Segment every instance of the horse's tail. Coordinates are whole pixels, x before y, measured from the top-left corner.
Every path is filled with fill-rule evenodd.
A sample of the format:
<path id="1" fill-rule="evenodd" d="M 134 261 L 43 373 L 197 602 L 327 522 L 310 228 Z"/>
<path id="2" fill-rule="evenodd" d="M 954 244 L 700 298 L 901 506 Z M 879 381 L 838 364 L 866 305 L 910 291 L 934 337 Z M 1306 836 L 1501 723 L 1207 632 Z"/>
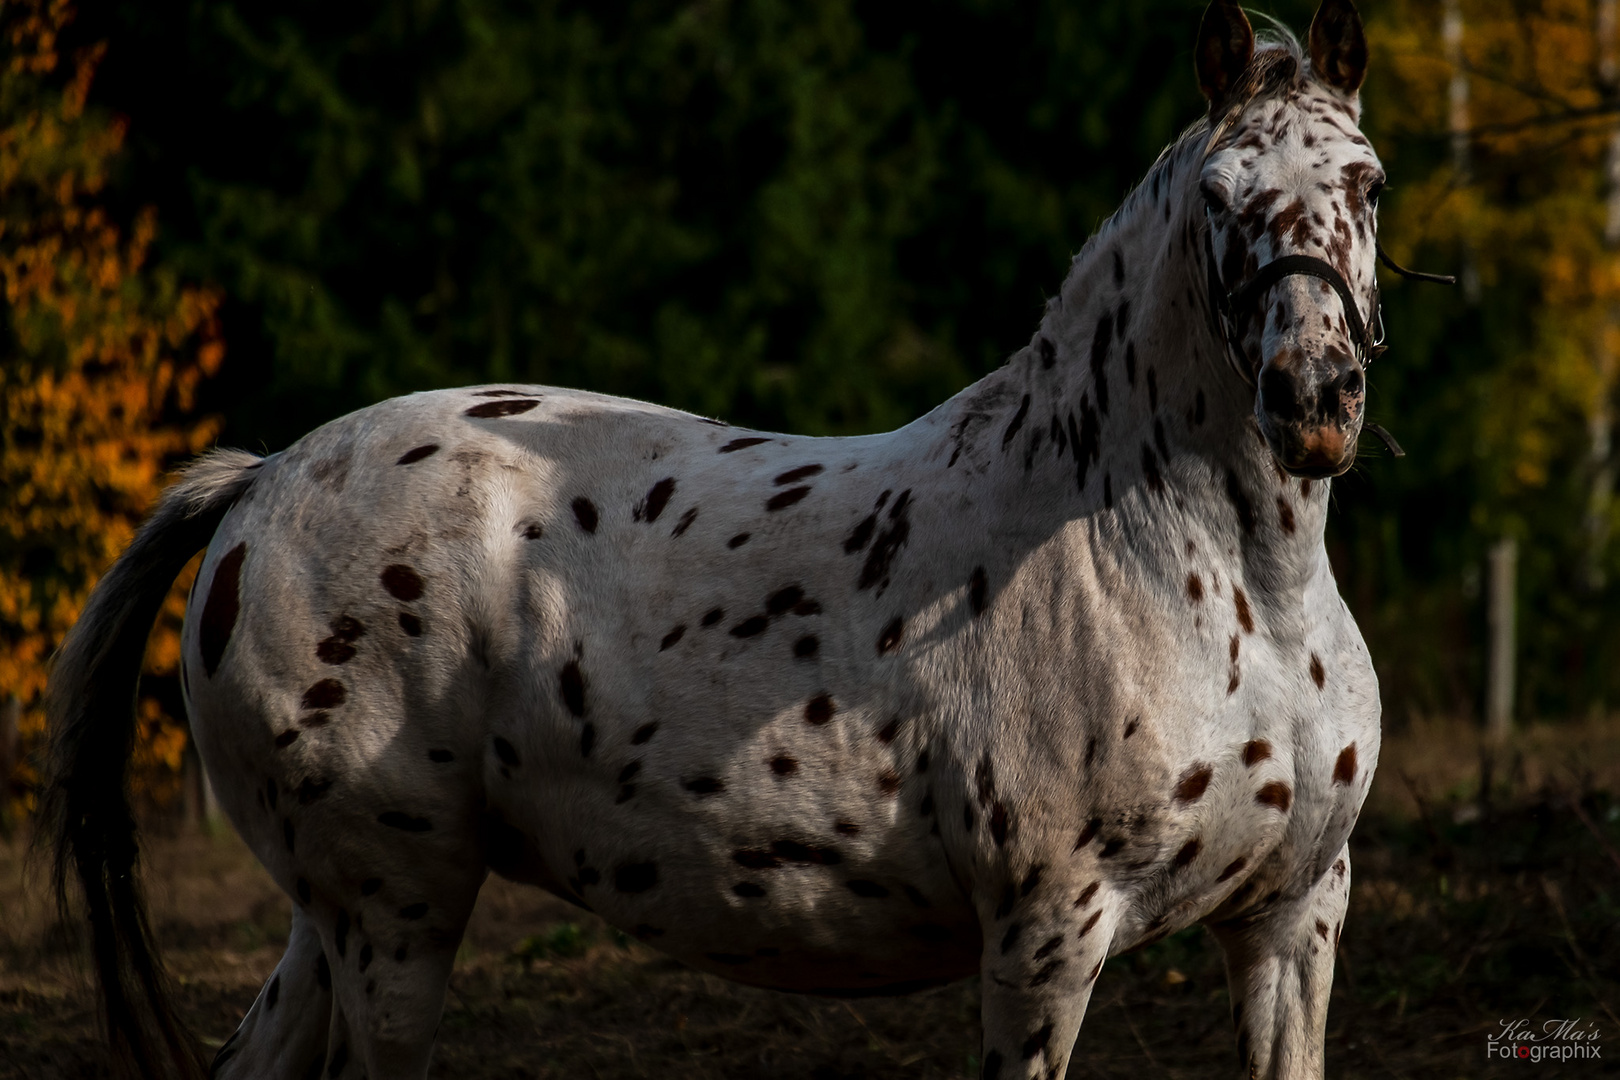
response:
<path id="1" fill-rule="evenodd" d="M 83 612 L 56 657 L 46 696 L 50 740 L 47 775 L 35 836 L 36 847 L 53 846 L 52 877 L 58 906 L 66 922 L 75 914 L 67 892 L 70 867 L 80 883 L 91 929 L 93 958 L 101 985 L 103 1018 L 113 1050 L 146 1077 L 202 1076 L 196 1045 L 170 1003 L 166 976 L 152 942 L 136 868 L 139 848 L 125 781 L 135 730 L 133 705 L 147 638 L 170 586 L 192 556 L 208 544 L 227 511 L 252 481 L 262 459 L 241 451 L 213 451 L 185 469 L 180 481 L 168 489 L 124 553 L 95 587 Z"/>

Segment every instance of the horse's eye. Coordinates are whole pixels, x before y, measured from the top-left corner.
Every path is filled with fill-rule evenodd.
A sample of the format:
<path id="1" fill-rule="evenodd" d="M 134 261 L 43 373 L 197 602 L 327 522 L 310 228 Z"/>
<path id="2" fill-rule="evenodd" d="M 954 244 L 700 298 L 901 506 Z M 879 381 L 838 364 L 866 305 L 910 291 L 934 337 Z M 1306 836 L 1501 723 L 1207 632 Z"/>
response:
<path id="1" fill-rule="evenodd" d="M 1369 187 L 1366 194 L 1367 201 L 1375 208 L 1384 189 L 1384 181 L 1379 180 L 1372 183 Z"/>
<path id="2" fill-rule="evenodd" d="M 1207 210 L 1211 213 L 1220 213 L 1227 209 L 1223 196 L 1219 189 L 1209 181 L 1205 180 L 1201 184 L 1201 191 Z"/>

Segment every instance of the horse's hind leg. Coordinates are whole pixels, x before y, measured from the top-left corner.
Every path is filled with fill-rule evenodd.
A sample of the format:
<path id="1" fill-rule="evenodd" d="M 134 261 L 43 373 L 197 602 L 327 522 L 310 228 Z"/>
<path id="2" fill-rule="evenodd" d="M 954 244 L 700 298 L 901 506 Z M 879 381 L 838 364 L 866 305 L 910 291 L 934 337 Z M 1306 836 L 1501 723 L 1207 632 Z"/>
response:
<path id="1" fill-rule="evenodd" d="M 312 1061 L 324 1062 L 333 1003 L 331 976 L 317 929 L 301 908 L 295 904 L 287 950 L 243 1021 L 215 1058 L 211 1075 L 232 1080 L 298 1080 L 309 1072 Z"/>

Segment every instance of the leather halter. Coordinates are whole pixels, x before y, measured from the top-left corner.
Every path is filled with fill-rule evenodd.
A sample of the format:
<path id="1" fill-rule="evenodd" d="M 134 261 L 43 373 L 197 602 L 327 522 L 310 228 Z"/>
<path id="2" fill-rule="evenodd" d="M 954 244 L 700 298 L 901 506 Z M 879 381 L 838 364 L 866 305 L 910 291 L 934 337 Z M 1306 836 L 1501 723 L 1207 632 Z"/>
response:
<path id="1" fill-rule="evenodd" d="M 1369 330 L 1347 282 L 1333 266 L 1320 258 L 1298 254 L 1282 256 L 1262 266 L 1249 281 L 1234 289 L 1227 289 L 1219 274 L 1213 244 L 1213 222 L 1203 235 L 1210 307 L 1223 340 L 1223 354 L 1228 363 L 1251 388 L 1256 386 L 1252 364 L 1247 364 L 1236 318 L 1281 279 L 1292 276 L 1310 276 L 1326 282 L 1340 298 L 1357 364 L 1364 370 L 1387 349 L 1376 280 L 1373 288 L 1371 318 L 1375 331 Z M 1455 285 L 1456 277 L 1410 271 L 1394 262 L 1375 239 L 1376 257 L 1388 267 L 1408 279 Z M 1385 428 L 1364 419 L 1364 427 L 1383 441 L 1397 458 L 1405 454 Z"/>

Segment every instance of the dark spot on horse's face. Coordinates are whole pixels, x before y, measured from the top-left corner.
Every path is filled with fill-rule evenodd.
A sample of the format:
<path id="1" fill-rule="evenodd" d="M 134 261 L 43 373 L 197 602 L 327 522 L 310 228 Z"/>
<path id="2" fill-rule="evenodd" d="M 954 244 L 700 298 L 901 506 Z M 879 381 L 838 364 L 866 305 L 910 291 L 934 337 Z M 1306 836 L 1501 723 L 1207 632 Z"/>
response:
<path id="1" fill-rule="evenodd" d="M 387 811 L 378 816 L 378 822 L 386 826 L 404 831 L 421 833 L 431 831 L 432 827 L 430 820 L 424 817 L 416 817 L 400 811 Z"/>
<path id="2" fill-rule="evenodd" d="M 886 797 L 893 797 L 898 793 L 901 783 L 900 777 L 891 770 L 887 770 L 878 776 L 877 785 L 881 793 Z"/>
<path id="3" fill-rule="evenodd" d="M 499 760 L 505 765 L 512 768 L 520 767 L 520 759 L 515 749 L 509 741 L 500 736 L 495 736 L 493 740 L 493 748 Z"/>
<path id="4" fill-rule="evenodd" d="M 586 709 L 586 684 L 580 667 L 577 661 L 571 660 L 560 670 L 559 681 L 560 693 L 565 704 L 574 717 L 583 717 Z"/>
<path id="5" fill-rule="evenodd" d="M 331 979 L 330 966 L 324 952 L 317 955 L 316 966 L 316 973 L 317 983 L 321 990 L 328 992 L 331 988 Z"/>
<path id="6" fill-rule="evenodd" d="M 802 601 L 804 596 L 802 589 L 797 586 L 787 586 L 774 593 L 768 598 L 766 608 L 768 615 L 775 617 L 783 615 Z"/>
<path id="7" fill-rule="evenodd" d="M 1003 1057 L 999 1051 L 992 1049 L 986 1053 L 981 1069 L 981 1080 L 998 1080 L 1003 1064 Z"/>
<path id="8" fill-rule="evenodd" d="M 695 520 L 699 512 L 697 506 L 687 510 L 678 521 L 671 534 L 672 537 L 679 537 L 687 531 Z"/>
<path id="9" fill-rule="evenodd" d="M 633 518 L 637 521 L 643 521 L 650 524 L 656 521 L 667 505 L 676 487 L 676 480 L 672 477 L 667 477 L 652 485 L 641 503 L 633 509 Z"/>
<path id="10" fill-rule="evenodd" d="M 1093 762 L 1097 749 L 1097 739 L 1093 737 L 1088 739 L 1084 760 L 1085 767 L 1089 768 Z"/>
<path id="11" fill-rule="evenodd" d="M 376 894 L 381 888 L 383 883 L 381 878 L 372 877 L 362 881 L 360 888 L 362 896 L 368 897 Z"/>
<path id="12" fill-rule="evenodd" d="M 1194 838 L 1182 846 L 1175 856 L 1172 863 L 1174 869 L 1179 870 L 1184 868 L 1192 863 L 1201 850 L 1201 839 Z"/>
<path id="13" fill-rule="evenodd" d="M 716 778 L 710 777 L 700 777 L 682 782 L 682 787 L 700 798 L 722 792 L 726 789 L 724 782 Z"/>
<path id="14" fill-rule="evenodd" d="M 1183 804 L 1190 804 L 1201 799 L 1207 789 L 1212 777 L 1212 767 L 1206 764 L 1199 763 L 1188 768 L 1180 778 L 1173 792 L 1174 801 Z"/>
<path id="15" fill-rule="evenodd" d="M 1267 740 L 1257 739 L 1245 743 L 1242 752 L 1242 759 L 1244 764 L 1250 767 L 1272 757 L 1272 746 Z"/>
<path id="16" fill-rule="evenodd" d="M 619 892 L 632 894 L 646 892 L 658 883 L 658 869 L 654 862 L 642 862 L 619 865 L 614 872 L 615 887 Z"/>
<path id="17" fill-rule="evenodd" d="M 1092 898 L 1098 890 L 1100 882 L 1093 882 L 1084 889 L 1077 898 L 1073 906 L 1076 908 L 1084 907 Z M 1081 934 L 1083 935 L 1085 931 L 1082 929 Z"/>
<path id="18" fill-rule="evenodd" d="M 1158 466 L 1158 460 L 1152 447 L 1143 442 L 1141 449 L 1141 463 L 1144 479 L 1150 490 L 1156 493 L 1162 493 L 1164 489 L 1164 482 Z M 1107 501 L 1112 502 L 1110 497 Z"/>
<path id="19" fill-rule="evenodd" d="M 763 632 L 769 626 L 769 619 L 764 615 L 756 615 L 744 620 L 733 627 L 730 632 L 733 637 L 744 638 L 755 636 Z"/>
<path id="20" fill-rule="evenodd" d="M 1023 923 L 1015 921 L 1008 926 L 1001 941 L 1000 950 L 1003 955 L 1009 953 L 1016 944 L 1021 935 L 1023 928 Z"/>
<path id="21" fill-rule="evenodd" d="M 1030 1035 L 1023 1045 L 1022 1056 L 1024 1060 L 1031 1060 L 1038 1054 L 1044 1051 L 1049 1042 L 1054 1026 L 1050 1021 L 1041 1028 Z"/>
<path id="22" fill-rule="evenodd" d="M 1240 857 L 1225 867 L 1217 879 L 1217 882 L 1224 882 L 1230 879 L 1243 870 L 1247 863 L 1246 858 Z"/>
<path id="23" fill-rule="evenodd" d="M 429 909 L 429 905 L 425 902 L 417 902 L 400 908 L 398 912 L 400 918 L 413 921 L 425 917 Z"/>
<path id="24" fill-rule="evenodd" d="M 1125 845 L 1125 841 L 1121 839 L 1113 839 L 1106 842 L 1099 853 L 1099 858 L 1110 858 L 1116 855 Z"/>
<path id="25" fill-rule="evenodd" d="M 885 655 L 899 647 L 902 641 L 904 625 L 902 617 L 896 617 L 883 627 L 877 640 L 876 647 L 878 655 Z"/>
<path id="26" fill-rule="evenodd" d="M 529 399 L 507 399 L 485 402 L 471 407 L 463 412 L 466 417 L 483 419 L 508 417 L 525 413 L 535 408 L 540 401 Z"/>
<path id="27" fill-rule="evenodd" d="M 300 733 L 297 729 L 290 728 L 280 733 L 274 740 L 274 744 L 277 749 L 282 749 L 288 746 L 299 737 Z"/>
<path id="28" fill-rule="evenodd" d="M 774 485 L 780 486 L 794 483 L 818 475 L 824 471 L 824 467 L 819 464 L 810 464 L 793 469 L 776 476 L 773 481 Z"/>
<path id="29" fill-rule="evenodd" d="M 1102 825 L 1102 818 L 1092 818 L 1086 824 L 1078 836 L 1072 852 L 1077 852 L 1089 845 L 1096 836 Z"/>
<path id="30" fill-rule="evenodd" d="M 389 594 L 404 602 L 413 602 L 422 596 L 424 589 L 423 578 L 412 568 L 402 564 L 394 564 L 384 568 L 380 575 L 381 583 Z"/>
<path id="31" fill-rule="evenodd" d="M 1354 781 L 1357 770 L 1357 758 L 1356 743 L 1351 743 L 1342 750 L 1337 759 L 1333 773 L 1333 780 L 1335 784 L 1348 785 Z"/>
<path id="32" fill-rule="evenodd" d="M 984 566 L 977 566 L 970 575 L 969 592 L 970 605 L 974 618 L 982 614 L 985 608 L 987 587 L 986 575 Z"/>
<path id="33" fill-rule="evenodd" d="M 624 766 L 618 776 L 617 782 L 621 784 L 627 783 L 639 774 L 642 766 L 640 760 L 634 760 Z"/>
<path id="34" fill-rule="evenodd" d="M 1138 729 L 1140 721 L 1139 718 L 1133 717 L 1126 725 L 1122 737 L 1127 739 L 1134 735 Z"/>
<path id="35" fill-rule="evenodd" d="M 751 538 L 751 533 L 747 532 L 742 532 L 731 537 L 727 542 L 728 549 L 735 549 L 746 543 Z"/>
<path id="36" fill-rule="evenodd" d="M 821 693 L 811 699 L 806 705 L 804 713 L 806 722 L 815 725 L 824 724 L 830 720 L 836 711 L 836 706 L 829 693 Z"/>
<path id="37" fill-rule="evenodd" d="M 1240 625 L 1245 633 L 1254 633 L 1255 624 L 1250 606 L 1245 593 L 1241 588 L 1234 586 L 1233 593 L 1237 617 Z"/>
<path id="38" fill-rule="evenodd" d="M 796 772 L 799 766 L 795 758 L 785 755 L 779 755 L 771 760 L 770 767 L 777 776 L 786 776 Z"/>
<path id="39" fill-rule="evenodd" d="M 735 895 L 745 898 L 757 898 L 767 896 L 766 888 L 751 882 L 740 882 L 733 885 L 732 890 Z"/>
<path id="40" fill-rule="evenodd" d="M 453 752 L 447 749 L 430 749 L 428 756 L 430 760 L 436 763 L 449 763 L 455 760 Z"/>
<path id="41" fill-rule="evenodd" d="M 571 503 L 571 507 L 579 527 L 588 534 L 592 534 L 596 532 L 599 520 L 599 514 L 593 502 L 582 496 L 574 499 Z"/>
<path id="42" fill-rule="evenodd" d="M 705 613 L 700 622 L 701 626 L 706 628 L 714 625 L 720 621 L 724 616 L 724 609 L 716 607 Z"/>
<path id="43" fill-rule="evenodd" d="M 543 528 L 538 522 L 521 522 L 514 528 L 524 539 L 533 541 L 543 538 Z"/>
<path id="44" fill-rule="evenodd" d="M 401 629 L 407 636 L 416 637 L 422 634 L 422 624 L 419 618 L 414 614 L 402 611 L 398 615 L 398 622 Z"/>
<path id="45" fill-rule="evenodd" d="M 302 696 L 301 707 L 306 710 L 331 708 L 342 704 L 346 699 L 346 690 L 343 684 L 337 680 L 328 678 L 321 680 L 309 687 Z"/>
<path id="46" fill-rule="evenodd" d="M 630 741 L 632 745 L 642 745 L 649 741 L 658 729 L 659 723 L 655 721 L 644 724 L 638 727 L 632 734 Z"/>
<path id="47" fill-rule="evenodd" d="M 1004 918 L 1010 914 L 1016 903 L 1016 888 L 1009 882 L 1005 887 L 1002 895 L 994 914 L 995 919 Z"/>
<path id="48" fill-rule="evenodd" d="M 582 727 L 580 739 L 580 752 L 582 757 L 589 757 L 596 741 L 596 730 L 594 724 L 587 721 Z"/>
<path id="49" fill-rule="evenodd" d="M 768 442 L 769 438 L 761 437 L 741 437 L 731 441 L 719 448 L 718 453 L 731 453 L 752 446 Z"/>
<path id="50" fill-rule="evenodd" d="M 1038 887 L 1044 867 L 1042 864 L 1035 864 L 1027 873 L 1020 887 L 1020 895 L 1026 897 Z"/>
<path id="51" fill-rule="evenodd" d="M 876 734 L 879 741 L 886 745 L 892 743 L 898 734 L 902 721 L 899 716 L 895 716 L 882 728 Z"/>
<path id="52" fill-rule="evenodd" d="M 1204 596 L 1204 588 L 1200 577 L 1195 573 L 1190 573 L 1187 578 L 1186 589 L 1189 600 L 1193 603 L 1200 603 Z"/>
<path id="53" fill-rule="evenodd" d="M 282 823 L 283 827 L 283 836 L 286 849 L 289 853 L 294 852 L 295 846 L 295 831 L 294 826 L 290 818 L 284 818 Z"/>
<path id="54" fill-rule="evenodd" d="M 887 898 L 890 894 L 890 890 L 886 887 L 873 881 L 858 879 L 852 879 L 845 882 L 847 888 L 858 896 L 865 898 Z"/>
<path id="55" fill-rule="evenodd" d="M 807 635 L 797 640 L 793 647 L 794 656 L 799 659 L 809 659 L 816 656 L 819 650 L 819 641 L 814 635 Z"/>
<path id="56" fill-rule="evenodd" d="M 439 444 L 426 444 L 407 451 L 397 460 L 396 465 L 407 465 L 415 463 L 430 456 L 439 450 Z"/>
<path id="57" fill-rule="evenodd" d="M 667 650 L 680 641 L 685 632 L 686 628 L 685 624 L 680 624 L 663 637 L 660 646 L 660 651 Z"/>
<path id="58" fill-rule="evenodd" d="M 1064 940 L 1061 934 L 1050 939 L 1040 947 L 1036 949 L 1033 955 L 1034 960 L 1039 961 L 1044 959 L 1061 946 Z"/>
<path id="59" fill-rule="evenodd" d="M 1050 340 L 1043 336 L 1039 339 L 1037 348 L 1043 369 L 1049 369 L 1054 366 L 1057 356 L 1055 347 Z"/>
<path id="60" fill-rule="evenodd" d="M 1292 799 L 1292 792 L 1288 784 L 1280 781 L 1271 781 L 1264 785 L 1256 795 L 1256 802 L 1261 805 L 1271 806 L 1285 813 L 1289 809 Z"/>
<path id="61" fill-rule="evenodd" d="M 1310 658 L 1309 670 L 1311 678 L 1319 690 L 1325 687 L 1325 671 L 1321 659 L 1313 652 Z"/>
<path id="62" fill-rule="evenodd" d="M 206 673 L 211 677 L 218 668 L 233 631 L 239 610 L 239 581 L 247 545 L 243 542 L 230 549 L 217 563 L 200 619 L 199 645 Z"/>
<path id="63" fill-rule="evenodd" d="M 807 496 L 812 489 L 808 486 L 801 486 L 782 491 L 774 495 L 766 502 L 765 507 L 766 511 L 777 511 L 796 504 Z"/>
<path id="64" fill-rule="evenodd" d="M 306 728 L 321 727 L 331 722 L 331 715 L 328 711 L 321 710 L 312 712 L 301 718 L 300 723 Z"/>
<path id="65" fill-rule="evenodd" d="M 1004 804 L 998 802 L 992 805 L 990 820 L 990 829 L 994 843 L 999 847 L 1005 844 L 1008 828 L 1008 813 Z"/>
<path id="66" fill-rule="evenodd" d="M 304 877 L 298 877 L 295 886 L 298 897 L 301 902 L 306 905 L 311 902 L 312 892 L 310 884 Z"/>

